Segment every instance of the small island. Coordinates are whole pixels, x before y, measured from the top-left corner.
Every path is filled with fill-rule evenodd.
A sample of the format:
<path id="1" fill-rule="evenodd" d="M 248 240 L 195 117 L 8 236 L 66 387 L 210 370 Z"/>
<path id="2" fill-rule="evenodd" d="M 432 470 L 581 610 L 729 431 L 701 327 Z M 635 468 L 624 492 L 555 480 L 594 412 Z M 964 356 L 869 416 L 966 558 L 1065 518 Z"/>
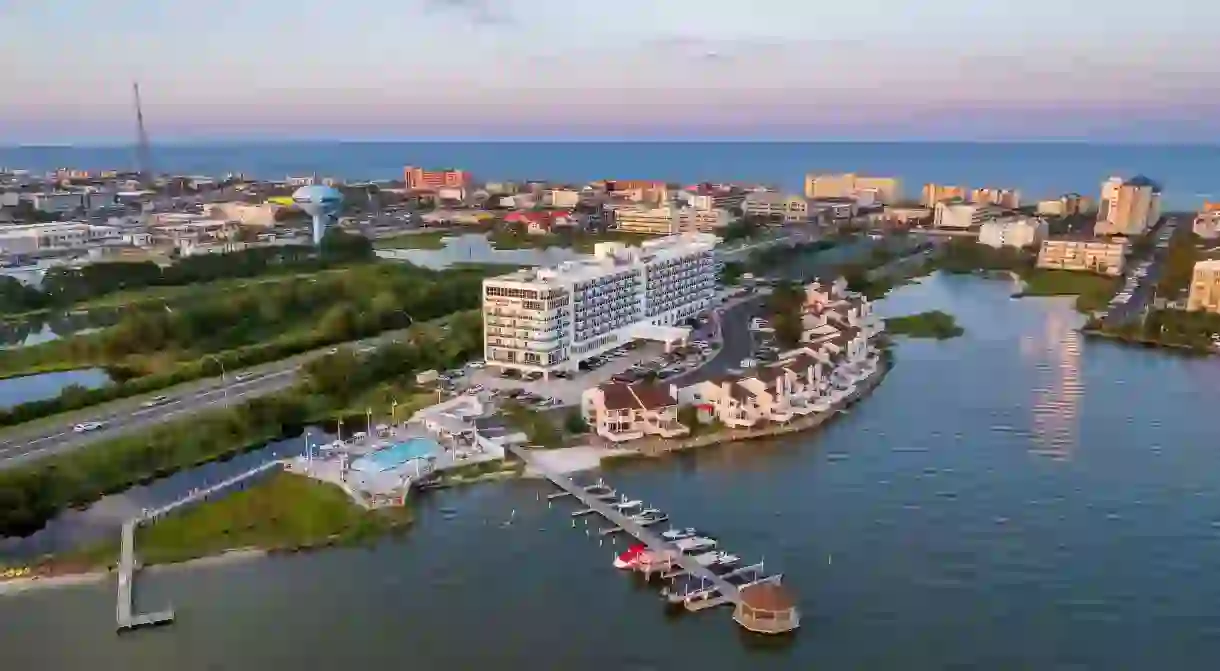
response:
<path id="1" fill-rule="evenodd" d="M 911 315 L 884 319 L 887 333 L 895 335 L 902 335 L 914 338 L 933 338 L 940 340 L 950 339 L 964 334 L 964 329 L 957 325 L 954 316 L 938 310 L 934 310 Z"/>

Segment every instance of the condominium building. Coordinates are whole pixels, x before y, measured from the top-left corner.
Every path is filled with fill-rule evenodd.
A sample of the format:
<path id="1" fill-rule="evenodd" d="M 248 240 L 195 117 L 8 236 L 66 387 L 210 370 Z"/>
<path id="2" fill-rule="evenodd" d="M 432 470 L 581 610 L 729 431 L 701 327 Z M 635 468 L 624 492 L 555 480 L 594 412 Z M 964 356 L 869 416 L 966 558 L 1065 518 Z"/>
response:
<path id="1" fill-rule="evenodd" d="M 665 205 L 657 208 L 637 207 L 623 207 L 614 209 L 614 219 L 620 231 L 654 235 L 670 235 L 675 233 L 696 232 L 717 232 L 728 226 L 732 217 L 727 210 L 716 208 L 707 210 L 671 205 Z"/>
<path id="2" fill-rule="evenodd" d="M 1007 189 L 988 187 L 984 187 L 973 190 L 970 197 L 971 202 L 980 205 L 992 205 L 1004 208 L 1015 209 L 1020 206 L 1020 191 L 1013 189 Z"/>
<path id="3" fill-rule="evenodd" d="M 883 205 L 892 204 L 901 199 L 900 183 L 898 179 L 889 177 L 867 177 L 849 173 L 845 174 L 808 174 L 805 178 L 805 197 L 813 199 L 838 198 L 855 198 L 858 192 L 868 190 L 875 190 L 875 202 Z"/>
<path id="4" fill-rule="evenodd" d="M 668 185 L 662 181 L 640 180 L 605 180 L 604 186 L 607 193 L 614 197 L 623 198 L 635 202 L 663 203 L 669 200 Z"/>
<path id="5" fill-rule="evenodd" d="M 985 245 L 996 248 L 1008 247 L 1023 248 L 1038 245 L 1047 236 L 1048 228 L 1047 222 L 1039 217 L 1019 216 L 1011 216 L 985 222 L 980 227 L 979 243 Z"/>
<path id="6" fill-rule="evenodd" d="M 805 199 L 795 195 L 788 195 L 775 192 L 755 192 L 747 195 L 742 204 L 743 213 L 747 215 L 780 219 L 786 223 L 794 223 L 808 221 L 810 213 L 809 203 Z"/>
<path id="7" fill-rule="evenodd" d="M 1095 237 L 1088 235 L 1050 236 L 1042 242 L 1036 265 L 1041 268 L 1085 271 L 1114 276 L 1121 275 L 1129 245 L 1128 240 L 1120 237 L 1110 238 Z"/>
<path id="8" fill-rule="evenodd" d="M 1076 215 L 1093 210 L 1094 205 L 1092 199 L 1075 193 L 1068 193 L 1059 198 L 1039 201 L 1036 207 L 1037 215 L 1063 217 Z"/>
<path id="9" fill-rule="evenodd" d="M 1095 233 L 1099 235 L 1142 235 L 1159 220 L 1160 212 L 1161 187 L 1147 177 L 1138 176 L 1126 181 L 1119 177 L 1112 177 L 1102 184 Z"/>
<path id="10" fill-rule="evenodd" d="M 659 207 L 618 207 L 613 210 L 613 217 L 618 229 L 625 232 L 655 235 L 669 235 L 680 232 L 680 214 L 678 208 L 666 205 Z"/>
<path id="11" fill-rule="evenodd" d="M 85 193 L 77 191 L 59 191 L 48 193 L 33 193 L 26 196 L 34 209 L 47 213 L 56 214 L 65 214 L 86 206 Z"/>
<path id="12" fill-rule="evenodd" d="M 551 189 L 544 192 L 542 200 L 544 206 L 555 208 L 572 208 L 579 204 L 581 196 L 580 192 L 570 189 Z"/>
<path id="13" fill-rule="evenodd" d="M 1206 259 L 1195 263 L 1187 303 L 1187 311 L 1205 311 L 1215 313 L 1220 313 L 1220 259 Z"/>
<path id="14" fill-rule="evenodd" d="M 76 222 L 56 222 L 24 225 L 7 225 L 0 228 L 0 253 L 14 253 L 18 254 L 55 249 L 66 249 L 81 248 L 107 239 L 116 240 L 121 237 L 120 229 L 110 226 L 102 226 Z"/>
<path id="15" fill-rule="evenodd" d="M 405 186 L 409 189 L 422 189 L 435 190 L 443 188 L 465 188 L 470 182 L 470 174 L 464 171 L 453 169 L 446 169 L 438 171 L 430 171 L 414 166 L 405 166 L 403 170 Z"/>
<path id="16" fill-rule="evenodd" d="M 709 308 L 714 291 L 715 269 L 713 250 L 720 239 L 711 234 L 687 233 L 644 242 L 639 248 L 616 243 L 598 243 L 592 255 L 550 268 L 527 269 L 483 281 L 485 357 L 490 366 L 548 375 L 557 370 L 575 370 L 582 361 L 637 338 L 673 343 L 684 339 L 688 329 L 678 328 L 685 320 Z"/>
<path id="17" fill-rule="evenodd" d="M 978 207 L 973 204 L 960 201 L 948 202 L 942 202 L 935 203 L 933 211 L 933 224 L 936 228 L 957 229 L 964 230 L 981 224 Z"/>
<path id="18" fill-rule="evenodd" d="M 674 438 L 687 435 L 690 429 L 678 421 L 678 402 L 674 395 L 672 387 L 644 383 L 626 384 L 611 382 L 583 391 L 581 401 L 582 414 L 589 426 L 600 436 L 614 442 L 622 442 L 652 435 L 664 438 Z"/>
<path id="19" fill-rule="evenodd" d="M 1203 207 L 1194 220 L 1192 229 L 1195 234 L 1205 239 L 1213 239 L 1220 238 L 1220 203 L 1205 202 Z"/>
<path id="20" fill-rule="evenodd" d="M 934 207 L 938 202 L 957 200 L 966 200 L 968 193 L 966 186 L 948 185 L 942 185 L 930 183 L 924 185 L 921 198 L 921 204 L 927 207 Z"/>

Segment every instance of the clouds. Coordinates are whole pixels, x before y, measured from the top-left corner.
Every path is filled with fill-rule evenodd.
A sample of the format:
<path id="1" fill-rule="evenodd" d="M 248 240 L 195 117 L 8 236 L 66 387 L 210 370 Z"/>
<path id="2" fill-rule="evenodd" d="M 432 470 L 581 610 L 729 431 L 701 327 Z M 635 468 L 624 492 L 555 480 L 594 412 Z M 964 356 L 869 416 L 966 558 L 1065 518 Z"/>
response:
<path id="1" fill-rule="evenodd" d="M 514 23 L 514 18 L 510 11 L 504 6 L 508 3 L 503 0 L 496 2 L 492 0 L 423 0 L 422 7 L 425 14 L 442 16 L 450 18 L 455 17 L 477 26 L 506 26 Z"/>

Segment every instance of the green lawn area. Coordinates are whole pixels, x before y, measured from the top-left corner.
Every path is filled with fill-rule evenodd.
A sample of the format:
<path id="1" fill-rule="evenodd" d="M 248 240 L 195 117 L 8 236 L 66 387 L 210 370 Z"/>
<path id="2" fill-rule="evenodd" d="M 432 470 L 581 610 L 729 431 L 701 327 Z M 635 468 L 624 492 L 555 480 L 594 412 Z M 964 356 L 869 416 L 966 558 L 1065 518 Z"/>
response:
<path id="1" fill-rule="evenodd" d="M 1022 276 L 1026 284 L 1022 296 L 1057 296 L 1074 295 L 1078 296 L 1076 307 L 1080 312 L 1089 312 L 1103 308 L 1117 291 L 1121 283 L 1119 278 L 1105 276 L 1088 273 L 1062 270 L 1036 269 L 1027 272 Z"/>
<path id="2" fill-rule="evenodd" d="M 379 249 L 416 249 L 439 250 L 445 247 L 444 238 L 455 236 L 449 231 L 429 231 L 421 233 L 400 235 L 374 240 L 373 247 Z"/>
<path id="3" fill-rule="evenodd" d="M 886 332 L 893 335 L 901 335 L 916 338 L 933 338 L 939 340 L 954 338 L 964 334 L 964 329 L 957 325 L 954 317 L 950 314 L 936 310 L 911 315 L 885 319 Z"/>
<path id="4" fill-rule="evenodd" d="M 412 518 L 409 508 L 389 508 L 369 512 L 356 505 L 338 487 L 286 472 L 278 472 L 246 489 L 191 507 L 137 530 L 136 547 L 139 559 L 145 565 L 171 563 L 219 554 L 228 550 L 255 548 L 267 550 L 290 549 L 319 545 L 349 543 L 369 539 L 409 523 Z M 75 563 L 84 560 L 97 564 L 112 564 L 117 556 L 117 541 L 70 554 L 61 560 Z"/>

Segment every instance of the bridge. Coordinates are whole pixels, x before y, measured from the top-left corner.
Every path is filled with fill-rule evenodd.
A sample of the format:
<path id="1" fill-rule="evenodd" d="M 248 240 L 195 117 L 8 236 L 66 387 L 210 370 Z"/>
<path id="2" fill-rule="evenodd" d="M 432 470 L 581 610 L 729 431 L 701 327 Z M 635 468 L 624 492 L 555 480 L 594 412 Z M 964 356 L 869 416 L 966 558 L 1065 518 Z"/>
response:
<path id="1" fill-rule="evenodd" d="M 575 498 L 587 508 L 598 514 L 659 554 L 674 550 L 672 544 L 667 543 L 657 534 L 638 524 L 612 507 L 606 502 L 594 497 L 565 474 L 551 471 L 538 464 L 527 449 L 517 445 L 511 445 L 507 448 L 525 463 L 529 469 L 545 477 L 558 487 Z M 712 603 L 695 606 L 694 610 L 711 605 L 741 602 L 738 587 L 696 562 L 692 556 L 675 553 L 675 562 L 691 576 L 701 579 L 709 586 L 714 586 L 721 596 Z"/>
<path id="2" fill-rule="evenodd" d="M 210 496 L 242 483 L 254 477 L 278 467 L 283 467 L 284 461 L 277 459 L 267 462 L 205 488 L 195 490 L 183 497 L 170 503 L 155 509 L 146 511 L 137 521 L 141 523 L 148 521 L 154 521 L 184 506 L 207 499 Z"/>

